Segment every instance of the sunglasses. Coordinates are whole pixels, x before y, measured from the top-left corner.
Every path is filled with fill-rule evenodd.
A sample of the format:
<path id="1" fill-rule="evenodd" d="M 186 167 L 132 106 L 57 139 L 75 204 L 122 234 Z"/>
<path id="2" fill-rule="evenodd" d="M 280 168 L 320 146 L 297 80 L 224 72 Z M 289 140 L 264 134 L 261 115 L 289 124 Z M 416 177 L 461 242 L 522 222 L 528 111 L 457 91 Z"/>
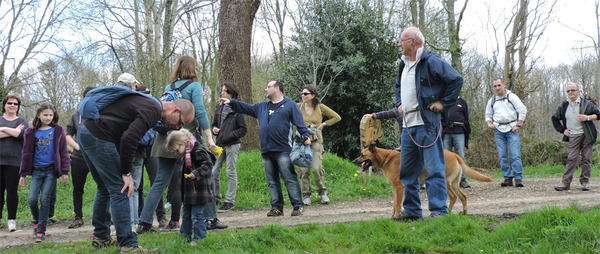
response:
<path id="1" fill-rule="evenodd" d="M 579 91 L 577 90 L 568 90 L 565 92 L 569 93 Z"/>
<path id="2" fill-rule="evenodd" d="M 307 93 L 303 92 L 303 93 L 300 94 L 306 96 L 313 93 Z"/>
<path id="3" fill-rule="evenodd" d="M 14 105 L 19 106 L 19 103 L 9 102 L 5 103 L 8 105 Z"/>

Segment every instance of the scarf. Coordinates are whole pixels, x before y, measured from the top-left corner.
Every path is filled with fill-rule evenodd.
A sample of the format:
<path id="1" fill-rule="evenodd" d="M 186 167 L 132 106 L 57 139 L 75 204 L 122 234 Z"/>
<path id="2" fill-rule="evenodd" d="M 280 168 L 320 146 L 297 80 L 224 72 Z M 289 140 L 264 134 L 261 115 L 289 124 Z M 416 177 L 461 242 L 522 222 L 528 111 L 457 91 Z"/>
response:
<path id="1" fill-rule="evenodd" d="M 191 156 L 191 152 L 194 147 L 196 141 L 195 137 L 192 136 L 190 141 L 188 142 L 187 143 L 185 151 L 185 163 L 186 167 L 190 168 L 192 165 Z"/>

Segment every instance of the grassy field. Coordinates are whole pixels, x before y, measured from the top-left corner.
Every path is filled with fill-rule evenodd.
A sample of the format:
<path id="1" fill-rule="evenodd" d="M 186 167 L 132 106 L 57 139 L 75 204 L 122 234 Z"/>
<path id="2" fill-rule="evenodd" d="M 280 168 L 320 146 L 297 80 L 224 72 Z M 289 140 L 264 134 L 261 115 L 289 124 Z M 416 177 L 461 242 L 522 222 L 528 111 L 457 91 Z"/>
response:
<path id="1" fill-rule="evenodd" d="M 520 219 L 504 222 L 492 217 L 488 218 L 452 215 L 433 220 L 424 220 L 411 223 L 397 223 L 388 219 L 324 226 L 314 224 L 288 228 L 270 224 L 258 229 L 233 229 L 220 232 L 210 232 L 206 240 L 192 247 L 175 233 L 147 234 L 139 236 L 140 244 L 147 248 L 160 248 L 165 253 L 184 253 L 197 252 L 220 253 L 600 253 L 600 208 L 586 209 L 572 206 L 563 210 L 551 207 L 524 215 Z M 325 184 L 337 201 L 354 200 L 365 198 L 385 198 L 393 195 L 388 183 L 382 177 L 369 177 L 367 185 L 363 185 L 361 177 L 355 173 L 358 167 L 327 152 L 324 156 L 324 166 L 326 170 Z M 238 196 L 236 200 L 236 209 L 256 209 L 269 207 L 269 198 L 259 152 L 241 153 L 238 162 Z M 47 243 L 6 250 L 5 253 L 116 253 L 116 247 L 100 250 L 93 249 L 87 241 L 67 244 Z M 61 220 L 71 220 L 72 216 L 71 183 L 59 186 L 55 215 Z M 527 177 L 557 177 L 562 174 L 564 166 L 543 166 L 525 168 L 524 173 Z M 19 224 L 29 223 L 31 217 L 26 202 L 27 188 L 20 188 L 20 205 L 18 215 Z M 84 213 L 89 219 L 95 184 L 89 175 L 84 198 Z M 593 170 L 593 175 L 598 176 L 598 170 Z M 498 171 L 493 177 L 502 177 Z M 150 188 L 146 179 L 145 190 Z M 223 169 L 221 179 L 226 180 Z"/>

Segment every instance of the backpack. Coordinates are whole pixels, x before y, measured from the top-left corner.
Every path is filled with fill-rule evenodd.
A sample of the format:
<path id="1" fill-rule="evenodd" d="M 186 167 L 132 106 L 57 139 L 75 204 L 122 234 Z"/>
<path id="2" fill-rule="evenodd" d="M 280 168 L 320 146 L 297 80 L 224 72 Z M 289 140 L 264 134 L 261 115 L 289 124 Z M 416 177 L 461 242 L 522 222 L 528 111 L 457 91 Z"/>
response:
<path id="1" fill-rule="evenodd" d="M 492 102 L 491 106 L 493 110 L 494 105 L 496 101 L 502 101 L 506 100 L 507 101 L 512 105 L 515 110 L 516 110 L 516 108 L 512 102 L 511 102 L 509 98 L 511 93 L 512 92 L 507 92 L 506 96 L 500 99 L 495 99 L 496 96 L 495 95 L 491 98 Z"/>
<path id="2" fill-rule="evenodd" d="M 88 92 L 80 104 L 78 110 L 81 117 L 88 119 L 96 119 L 101 118 L 121 122 L 131 122 L 130 120 L 99 114 L 102 110 L 123 96 L 133 94 L 143 96 L 154 99 L 160 106 L 162 109 L 162 103 L 157 99 L 149 95 L 138 92 L 124 86 L 106 86 L 102 87 L 96 88 Z"/>
<path id="3" fill-rule="evenodd" d="M 193 80 L 189 80 L 186 82 L 178 88 L 175 87 L 175 82 L 171 83 L 170 86 L 170 90 L 163 94 L 160 98 L 161 101 L 174 101 L 178 99 L 182 99 L 182 97 L 181 90 L 185 89 L 187 86 L 194 82 Z"/>
<path id="4" fill-rule="evenodd" d="M 156 138 L 156 131 L 153 129 L 149 129 L 151 130 L 148 130 L 139 142 L 142 145 L 147 147 L 152 146 Z"/>
<path id="5" fill-rule="evenodd" d="M 193 80 L 188 80 L 178 88 L 175 87 L 175 82 L 171 83 L 170 86 L 170 90 L 163 94 L 160 98 L 161 101 L 174 101 L 179 99 L 183 99 L 181 92 L 186 87 L 194 82 Z M 154 128 L 153 126 L 154 131 L 155 131 L 160 134 L 165 135 L 170 131 L 174 130 L 173 128 L 169 128 L 165 126 L 161 119 Z"/>

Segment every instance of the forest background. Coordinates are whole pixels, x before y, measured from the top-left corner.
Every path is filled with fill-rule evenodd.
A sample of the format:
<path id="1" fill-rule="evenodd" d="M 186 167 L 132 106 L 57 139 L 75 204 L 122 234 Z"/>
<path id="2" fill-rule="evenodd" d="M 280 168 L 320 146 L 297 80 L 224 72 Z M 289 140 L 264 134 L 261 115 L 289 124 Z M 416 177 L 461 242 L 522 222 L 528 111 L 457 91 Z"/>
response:
<path id="1" fill-rule="evenodd" d="M 269 80 L 281 80 L 285 85 L 286 96 L 299 102 L 301 88 L 306 85 L 316 85 L 322 102 L 341 115 L 342 122 L 324 129 L 326 150 L 345 158 L 355 158 L 360 149 L 359 123 L 363 114 L 394 108 L 394 87 L 400 55 L 397 45 L 402 28 L 418 26 L 426 37 L 425 49 L 433 51 L 453 66 L 465 79 L 461 95 L 469 102 L 472 132 L 466 158 L 473 167 L 499 168 L 493 135 L 484 122 L 485 103 L 493 95 L 492 80 L 502 77 L 511 91 L 519 96 L 528 109 L 525 125 L 520 131 L 524 165 L 564 164 L 566 146 L 552 126 L 550 116 L 565 97 L 565 85 L 571 82 L 578 83 L 585 94 L 600 98 L 600 0 L 523 0 L 503 1 L 502 9 L 495 6 L 497 1 L 411 0 L 162 0 L 123 1 L 103 0 L 86 1 L 74 0 L 0 0 L 0 96 L 15 94 L 22 98 L 22 116 L 31 121 L 39 104 L 49 101 L 58 108 L 61 125 L 65 126 L 70 114 L 76 110 L 84 87 L 114 85 L 122 72 L 132 73 L 156 96 L 160 96 L 170 79 L 175 60 L 183 54 L 197 59 L 199 80 L 203 86 L 206 108 L 211 120 L 222 82 L 231 81 L 241 87 L 241 100 L 254 103 L 266 100 L 264 90 Z M 583 40 L 566 44 L 558 51 L 571 53 L 557 64 L 546 64 L 557 51 L 545 51 L 548 41 L 560 39 L 560 34 L 550 38 L 545 34 L 548 27 L 565 19 L 582 19 L 591 16 L 590 31 L 578 26 L 563 25 L 561 34 L 579 34 Z M 399 146 L 398 125 L 394 120 L 384 121 L 385 137 L 379 146 L 391 148 Z M 256 119 L 248 117 L 249 133 L 242 141 L 243 150 L 259 149 Z M 556 13 L 567 5 L 578 5 L 576 16 L 560 17 Z M 464 27 L 481 27 L 477 32 L 464 33 Z"/>

